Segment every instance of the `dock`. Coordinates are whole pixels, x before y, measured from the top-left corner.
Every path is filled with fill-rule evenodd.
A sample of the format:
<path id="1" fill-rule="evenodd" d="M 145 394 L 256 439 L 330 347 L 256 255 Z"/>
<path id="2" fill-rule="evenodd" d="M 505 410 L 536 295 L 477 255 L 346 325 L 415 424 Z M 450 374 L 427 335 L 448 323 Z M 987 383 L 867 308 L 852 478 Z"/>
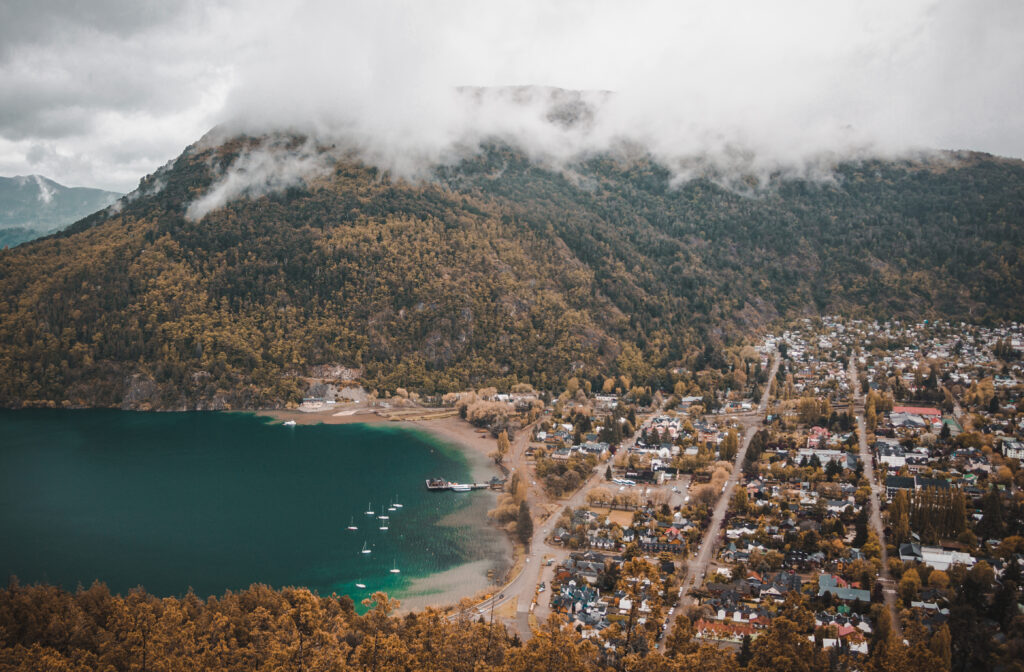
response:
<path id="1" fill-rule="evenodd" d="M 492 487 L 492 483 L 461 483 L 451 482 L 444 479 L 426 479 L 426 488 L 430 491 L 447 491 L 463 492 L 471 490 L 487 489 Z"/>

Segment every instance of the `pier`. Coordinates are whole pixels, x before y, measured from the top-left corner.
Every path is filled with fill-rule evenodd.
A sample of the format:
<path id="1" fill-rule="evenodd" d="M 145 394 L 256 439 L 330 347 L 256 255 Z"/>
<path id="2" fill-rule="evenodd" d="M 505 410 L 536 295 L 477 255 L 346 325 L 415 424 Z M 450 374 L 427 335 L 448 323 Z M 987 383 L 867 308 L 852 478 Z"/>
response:
<path id="1" fill-rule="evenodd" d="M 428 479 L 425 481 L 426 487 L 429 491 L 447 491 L 463 492 L 482 489 L 494 488 L 496 484 L 492 481 L 491 483 L 461 483 L 451 482 L 444 479 Z M 500 484 L 497 489 L 500 489 Z"/>

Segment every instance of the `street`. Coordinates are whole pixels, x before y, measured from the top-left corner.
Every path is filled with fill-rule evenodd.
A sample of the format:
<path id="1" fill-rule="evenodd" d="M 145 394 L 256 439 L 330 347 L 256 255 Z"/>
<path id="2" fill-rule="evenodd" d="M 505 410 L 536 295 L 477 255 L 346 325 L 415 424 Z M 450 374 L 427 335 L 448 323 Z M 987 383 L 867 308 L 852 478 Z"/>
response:
<path id="1" fill-rule="evenodd" d="M 732 471 L 714 508 L 711 521 L 703 536 L 698 552 L 688 561 L 686 574 L 681 589 L 680 605 L 673 614 L 668 618 L 666 632 L 670 632 L 676 618 L 694 604 L 690 592 L 699 586 L 713 557 L 719 538 L 723 521 L 731 499 L 734 486 L 740 479 L 745 458 L 752 437 L 758 430 L 765 414 L 770 397 L 769 393 L 771 382 L 775 377 L 782 357 L 776 351 L 767 384 L 756 412 L 745 416 L 743 421 L 747 426 L 734 462 Z"/>

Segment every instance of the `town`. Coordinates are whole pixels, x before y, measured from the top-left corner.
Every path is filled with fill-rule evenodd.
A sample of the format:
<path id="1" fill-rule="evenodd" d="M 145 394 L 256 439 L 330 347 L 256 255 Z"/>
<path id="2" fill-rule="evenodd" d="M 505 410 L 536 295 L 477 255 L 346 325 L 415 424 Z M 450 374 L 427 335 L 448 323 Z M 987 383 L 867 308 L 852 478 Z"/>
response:
<path id="1" fill-rule="evenodd" d="M 806 320 L 734 353 L 729 375 L 714 380 L 679 370 L 672 394 L 630 385 L 629 380 L 573 381 L 563 394 L 541 406 L 533 395 L 492 400 L 531 409 L 506 461 L 514 473 L 503 507 L 529 506 L 537 521 L 525 566 L 501 594 L 478 606 L 479 614 L 519 598 L 508 624 L 526 637 L 550 618 L 621 656 L 672 646 L 711 646 L 734 651 L 740 661 L 749 660 L 752 643 L 797 606 L 813 620 L 806 639 L 830 655 L 861 655 L 890 640 L 928 651 L 947 666 L 956 638 L 1004 639 L 1020 624 L 1019 584 L 1024 551 L 1024 520 L 1021 515 L 1024 355 L 1024 328 L 1017 324 L 989 327 L 938 322 L 886 323 L 824 318 Z"/>

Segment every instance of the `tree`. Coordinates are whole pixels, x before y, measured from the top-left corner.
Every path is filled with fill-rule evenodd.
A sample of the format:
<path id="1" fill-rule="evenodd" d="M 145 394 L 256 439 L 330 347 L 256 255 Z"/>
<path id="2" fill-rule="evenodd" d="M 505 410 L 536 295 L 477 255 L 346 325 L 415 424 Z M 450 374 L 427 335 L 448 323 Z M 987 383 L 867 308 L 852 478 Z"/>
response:
<path id="1" fill-rule="evenodd" d="M 807 637 L 812 633 L 785 616 L 778 616 L 771 623 L 765 632 L 755 640 L 751 646 L 752 657 L 746 669 L 758 672 L 774 672 L 781 670 L 800 672 L 809 672 L 825 669 L 827 662 L 825 654 L 814 646 L 814 642 Z"/>
<path id="2" fill-rule="evenodd" d="M 521 542 L 528 546 L 533 535 L 533 522 L 529 507 L 525 500 L 520 503 L 516 529 L 517 535 Z"/>
<path id="3" fill-rule="evenodd" d="M 929 573 L 927 582 L 930 587 L 945 591 L 949 586 L 950 580 L 948 575 L 945 571 L 939 570 L 934 570 Z"/>
<path id="4" fill-rule="evenodd" d="M 905 570 L 899 582 L 899 594 L 905 605 L 909 607 L 911 602 L 916 598 L 920 590 L 922 582 L 916 569 L 912 568 Z"/>
<path id="5" fill-rule="evenodd" d="M 510 450 L 511 446 L 507 431 L 503 429 L 498 436 L 496 450 L 492 455 L 495 463 L 500 465 Z"/>
<path id="6" fill-rule="evenodd" d="M 888 512 L 893 533 L 894 540 L 897 545 L 906 542 L 910 537 L 909 503 L 905 491 L 899 490 L 894 497 Z"/>
<path id="7" fill-rule="evenodd" d="M 933 633 L 928 645 L 930 650 L 941 662 L 943 670 L 949 670 L 951 665 L 951 636 L 948 624 L 944 624 Z"/>
<path id="8" fill-rule="evenodd" d="M 984 497 L 982 503 L 982 518 L 977 527 L 977 532 L 983 539 L 1002 538 L 1005 527 L 1001 497 L 999 492 L 993 488 L 988 491 Z"/>
<path id="9" fill-rule="evenodd" d="M 730 428 L 723 441 L 720 451 L 720 459 L 728 461 L 732 461 L 735 457 L 738 451 L 739 443 L 738 435 L 735 428 Z"/>
<path id="10" fill-rule="evenodd" d="M 752 658 L 751 643 L 751 638 L 749 634 L 745 634 L 742 639 L 741 646 L 737 656 L 737 664 L 741 667 L 746 667 Z"/>
<path id="11" fill-rule="evenodd" d="M 746 489 L 742 487 L 737 487 L 734 493 L 729 507 L 742 515 L 747 513 L 749 505 Z"/>
<path id="12" fill-rule="evenodd" d="M 865 409 L 865 423 L 867 431 L 875 431 L 877 424 L 877 415 L 875 397 L 873 392 L 869 394 Z"/>

